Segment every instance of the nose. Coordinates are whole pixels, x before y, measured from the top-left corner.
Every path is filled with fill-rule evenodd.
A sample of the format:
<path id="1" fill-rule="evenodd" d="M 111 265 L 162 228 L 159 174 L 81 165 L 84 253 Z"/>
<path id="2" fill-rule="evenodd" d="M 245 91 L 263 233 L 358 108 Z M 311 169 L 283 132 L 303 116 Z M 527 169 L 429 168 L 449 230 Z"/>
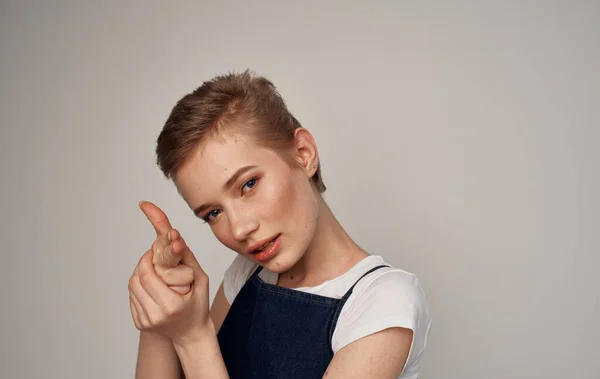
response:
<path id="1" fill-rule="evenodd" d="M 241 242 L 245 240 L 258 228 L 259 224 L 257 220 L 253 217 L 251 217 L 248 213 L 238 209 L 239 210 L 233 210 L 229 212 L 229 220 L 230 226 L 233 236 L 236 240 Z"/>

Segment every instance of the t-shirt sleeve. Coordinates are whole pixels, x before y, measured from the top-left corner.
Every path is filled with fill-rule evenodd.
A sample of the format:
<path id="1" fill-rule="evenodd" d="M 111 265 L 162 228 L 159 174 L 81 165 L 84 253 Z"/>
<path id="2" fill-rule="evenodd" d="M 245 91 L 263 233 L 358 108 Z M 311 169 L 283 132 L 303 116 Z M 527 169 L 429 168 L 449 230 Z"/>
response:
<path id="1" fill-rule="evenodd" d="M 358 283 L 341 311 L 332 339 L 332 346 L 334 353 L 350 343 L 366 336 L 391 327 L 401 327 L 413 330 L 413 339 L 408 360 L 418 359 L 425 348 L 428 334 L 431 324 L 426 298 L 417 276 L 398 270 L 380 273 L 372 279 L 369 274 Z"/>
<path id="2" fill-rule="evenodd" d="M 253 271 L 257 266 L 256 264 L 248 260 L 241 255 L 236 255 L 236 256 L 224 274 L 223 287 L 225 296 L 230 305 L 232 304 L 235 298 Z"/>

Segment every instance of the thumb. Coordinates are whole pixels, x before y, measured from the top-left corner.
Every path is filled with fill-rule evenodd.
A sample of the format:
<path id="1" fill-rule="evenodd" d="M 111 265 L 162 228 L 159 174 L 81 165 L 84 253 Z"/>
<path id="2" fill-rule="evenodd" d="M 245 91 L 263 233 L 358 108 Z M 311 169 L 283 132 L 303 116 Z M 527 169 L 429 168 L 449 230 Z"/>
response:
<path id="1" fill-rule="evenodd" d="M 185 243 L 185 247 L 183 250 L 181 257 L 181 263 L 193 269 L 195 281 L 205 278 L 206 274 L 200 265 L 193 253 Z"/>
<path id="2" fill-rule="evenodd" d="M 162 248 L 160 248 L 156 251 L 154 256 L 153 263 L 161 267 L 166 268 L 171 268 L 176 266 L 179 264 L 181 257 L 181 248 L 177 248 L 177 244 L 182 243 L 185 249 L 185 245 L 181 239 L 180 233 L 176 229 L 172 229 L 166 233 L 165 237 L 162 239 L 163 243 Z"/>

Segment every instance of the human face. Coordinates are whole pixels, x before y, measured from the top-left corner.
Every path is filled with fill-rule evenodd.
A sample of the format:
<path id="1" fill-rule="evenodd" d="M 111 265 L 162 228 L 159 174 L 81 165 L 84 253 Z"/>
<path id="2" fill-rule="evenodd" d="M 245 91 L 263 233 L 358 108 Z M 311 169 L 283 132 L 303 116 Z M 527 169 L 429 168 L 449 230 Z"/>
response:
<path id="1" fill-rule="evenodd" d="M 277 152 L 260 146 L 243 133 L 223 131 L 218 138 L 210 138 L 199 146 L 176 174 L 174 181 L 184 199 L 197 216 L 206 221 L 219 241 L 229 248 L 253 261 L 266 267 L 273 272 L 280 273 L 288 270 L 300 260 L 312 241 L 317 223 L 319 206 L 318 195 L 311 182 L 316 157 L 309 145 L 312 140 L 304 132 L 296 134 L 296 146 L 290 153 L 304 165 L 294 167 Z M 260 253 L 256 254 L 254 248 L 268 241 L 275 241 Z"/>

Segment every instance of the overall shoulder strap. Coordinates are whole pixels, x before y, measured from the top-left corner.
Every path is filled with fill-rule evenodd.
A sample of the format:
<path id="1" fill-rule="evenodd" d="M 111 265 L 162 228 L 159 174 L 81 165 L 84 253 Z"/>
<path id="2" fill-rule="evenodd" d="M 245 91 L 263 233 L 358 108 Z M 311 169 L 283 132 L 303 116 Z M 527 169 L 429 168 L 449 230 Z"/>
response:
<path id="1" fill-rule="evenodd" d="M 337 327 L 337 322 L 342 309 L 347 300 L 352 293 L 354 288 L 358 283 L 362 279 L 369 274 L 375 271 L 384 267 L 392 267 L 388 265 L 379 265 L 372 268 L 363 274 L 348 290 L 341 299 L 334 314 L 333 319 L 329 332 L 329 344 L 332 349 L 331 342 L 336 325 Z"/>
<path id="2" fill-rule="evenodd" d="M 384 267 L 391 267 L 388 265 L 379 265 L 377 266 L 372 268 L 363 274 L 350 288 L 346 293 L 342 299 L 346 299 L 350 296 L 353 291 L 354 288 L 358 283 L 361 280 L 366 276 L 372 272 Z"/>
<path id="3" fill-rule="evenodd" d="M 264 266 L 259 265 L 258 266 L 252 274 L 251 276 L 250 274 L 250 278 L 254 276 L 256 276 L 262 271 L 263 267 Z"/>

